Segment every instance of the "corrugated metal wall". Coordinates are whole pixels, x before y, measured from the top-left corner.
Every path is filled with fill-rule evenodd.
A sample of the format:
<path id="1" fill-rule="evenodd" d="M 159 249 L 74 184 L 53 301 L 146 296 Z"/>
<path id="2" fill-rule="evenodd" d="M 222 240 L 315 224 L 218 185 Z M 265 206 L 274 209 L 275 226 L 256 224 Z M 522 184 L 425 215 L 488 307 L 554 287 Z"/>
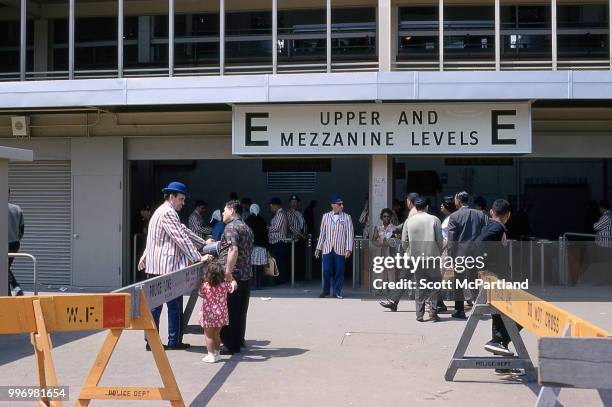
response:
<path id="1" fill-rule="evenodd" d="M 36 161 L 31 163 L 9 163 L 9 187 L 11 191 L 10 202 L 20 205 L 24 213 L 25 233 L 21 243 L 20 252 L 32 254 L 37 258 L 38 266 L 39 283 L 51 285 L 71 285 L 71 168 L 70 161 Z M 16 259 L 12 268 L 18 281 L 22 284 L 33 284 L 33 272 L 31 260 L 26 259 Z"/>

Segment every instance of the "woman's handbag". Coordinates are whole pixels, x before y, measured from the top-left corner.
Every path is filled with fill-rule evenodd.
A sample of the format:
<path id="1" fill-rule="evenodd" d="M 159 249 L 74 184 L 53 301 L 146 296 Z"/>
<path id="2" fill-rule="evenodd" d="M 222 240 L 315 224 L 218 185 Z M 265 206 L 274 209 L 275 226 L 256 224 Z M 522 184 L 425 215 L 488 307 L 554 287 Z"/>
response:
<path id="1" fill-rule="evenodd" d="M 264 274 L 267 276 L 274 277 L 278 277 L 279 275 L 279 271 L 277 263 L 275 258 L 268 252 L 268 263 L 262 267 L 264 267 Z"/>

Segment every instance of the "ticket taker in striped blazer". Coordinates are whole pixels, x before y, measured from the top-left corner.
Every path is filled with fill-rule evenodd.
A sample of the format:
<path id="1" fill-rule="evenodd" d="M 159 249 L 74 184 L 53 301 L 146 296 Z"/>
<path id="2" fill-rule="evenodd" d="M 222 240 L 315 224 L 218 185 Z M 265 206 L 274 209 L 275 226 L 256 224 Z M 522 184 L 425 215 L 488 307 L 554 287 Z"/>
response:
<path id="1" fill-rule="evenodd" d="M 145 270 L 148 278 L 154 277 L 178 271 L 194 263 L 211 259 L 211 255 L 201 256 L 196 246 L 204 246 L 206 242 L 180 222 L 178 213 L 184 206 L 186 197 L 188 196 L 187 187 L 182 182 L 172 182 L 162 190 L 165 200 L 156 210 L 149 221 L 146 247 L 138 266 L 139 270 Z M 189 344 L 182 343 L 182 324 L 183 298 L 181 296 L 166 303 L 168 310 L 168 343 L 165 348 L 169 350 L 190 348 Z M 152 309 L 152 315 L 159 330 L 159 321 L 163 305 Z M 150 350 L 148 343 L 145 349 Z"/>
<path id="2" fill-rule="evenodd" d="M 320 231 L 320 234 L 315 254 L 316 259 L 323 253 L 322 261 L 323 265 L 323 291 L 320 295 L 320 299 L 329 296 L 330 292 L 330 280 L 333 275 L 333 296 L 339 299 L 343 298 L 342 293 L 342 289 L 346 259 L 351 255 L 353 249 L 354 231 L 351 216 L 343 212 L 343 198 L 336 194 L 331 197 L 330 202 L 332 210 L 323 215 Z"/>

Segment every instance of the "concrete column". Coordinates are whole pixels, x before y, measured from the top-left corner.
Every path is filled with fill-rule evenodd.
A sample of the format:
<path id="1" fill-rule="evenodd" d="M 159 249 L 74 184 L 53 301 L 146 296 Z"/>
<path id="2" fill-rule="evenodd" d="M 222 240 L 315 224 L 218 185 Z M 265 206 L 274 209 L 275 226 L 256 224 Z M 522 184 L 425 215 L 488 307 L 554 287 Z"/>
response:
<path id="1" fill-rule="evenodd" d="M 169 75 L 171 78 L 174 74 L 174 13 L 175 15 L 174 6 L 174 0 L 168 0 L 168 6 L 169 10 L 168 17 L 169 21 L 168 22 L 168 67 Z"/>
<path id="2" fill-rule="evenodd" d="M 439 5 L 438 3 L 439 9 L 439 70 L 442 71 L 444 70 L 444 12 L 443 14 L 444 8 L 444 0 L 439 0 Z"/>
<path id="3" fill-rule="evenodd" d="M 20 5 L 20 80 L 25 82 L 26 72 L 26 66 L 27 44 L 27 0 L 21 0 Z"/>
<path id="4" fill-rule="evenodd" d="M 49 43 L 49 20 L 44 19 L 34 21 L 34 55 L 33 68 L 35 72 L 44 72 L 48 71 Z"/>
<path id="5" fill-rule="evenodd" d="M 500 0 L 495 0 L 495 70 L 500 72 L 501 68 L 501 28 L 500 5 Z"/>
<path id="6" fill-rule="evenodd" d="M 331 50 L 332 46 L 331 21 L 331 0 L 327 0 L 326 3 L 326 70 L 328 73 L 331 72 Z"/>
<path id="7" fill-rule="evenodd" d="M 224 75 L 225 67 L 225 0 L 220 0 L 219 6 L 219 10 L 220 24 L 219 23 L 220 31 L 220 45 L 219 43 L 220 49 L 219 55 L 220 71 L 220 75 Z"/>
<path id="8" fill-rule="evenodd" d="M 277 64 L 278 46 L 278 4 L 277 0 L 272 0 L 272 73 L 275 74 L 277 73 L 277 68 L 278 62 Z"/>
<path id="9" fill-rule="evenodd" d="M 378 222 L 378 216 L 383 208 L 391 207 L 393 190 L 392 173 L 392 165 L 393 159 L 388 155 L 372 155 L 370 159 L 369 195 L 369 222 L 370 228 Z"/>
<path id="10" fill-rule="evenodd" d="M 74 79 L 75 72 L 75 0 L 69 0 L 69 25 L 68 54 L 68 76 L 70 80 Z"/>
<path id="11" fill-rule="evenodd" d="M 118 0 L 118 14 L 117 37 L 117 65 L 118 77 L 121 78 L 123 77 L 124 63 L 124 44 L 123 40 L 124 34 L 124 0 Z"/>
<path id="12" fill-rule="evenodd" d="M 391 71 L 392 65 L 392 51 L 393 45 L 391 40 L 392 38 L 392 15 L 393 9 L 391 4 L 391 0 L 378 0 L 378 11 L 377 15 L 378 19 L 378 31 L 377 35 L 379 71 L 383 72 L 387 72 Z"/>
<path id="13" fill-rule="evenodd" d="M 557 0 L 551 0 L 551 36 L 552 58 L 552 70 L 555 71 L 557 70 L 558 59 L 557 44 Z"/>

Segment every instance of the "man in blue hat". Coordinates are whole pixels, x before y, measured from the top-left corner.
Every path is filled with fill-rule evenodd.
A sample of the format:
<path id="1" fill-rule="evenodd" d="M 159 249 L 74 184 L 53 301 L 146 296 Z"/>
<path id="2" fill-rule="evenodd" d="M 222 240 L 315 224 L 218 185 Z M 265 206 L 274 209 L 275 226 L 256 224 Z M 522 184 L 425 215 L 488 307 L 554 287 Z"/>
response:
<path id="1" fill-rule="evenodd" d="M 329 296 L 330 292 L 330 280 L 332 276 L 334 281 L 332 294 L 338 299 L 342 299 L 342 288 L 344 276 L 345 262 L 347 258 L 351 255 L 353 247 L 354 233 L 351 216 L 343 212 L 343 199 L 339 194 L 333 194 L 330 200 L 331 211 L 324 214 L 322 220 L 319 239 L 315 253 L 316 258 L 323 254 L 322 262 L 323 264 L 323 291 L 320 296 L 322 298 Z"/>
<path id="2" fill-rule="evenodd" d="M 156 209 L 149 222 L 146 247 L 138 266 L 139 270 L 145 270 L 148 278 L 170 273 L 183 269 L 191 264 L 212 259 L 211 255 L 201 256 L 196 246 L 202 246 L 206 244 L 204 240 L 183 225 L 180 221 L 178 213 L 184 206 L 186 197 L 188 196 L 187 187 L 182 182 L 171 182 L 163 191 L 165 202 Z M 189 344 L 182 343 L 182 296 L 166 302 L 168 310 L 168 350 L 190 348 Z M 159 321 L 163 304 L 151 311 L 157 327 L 159 328 Z M 148 343 L 145 349 L 150 350 Z"/>

